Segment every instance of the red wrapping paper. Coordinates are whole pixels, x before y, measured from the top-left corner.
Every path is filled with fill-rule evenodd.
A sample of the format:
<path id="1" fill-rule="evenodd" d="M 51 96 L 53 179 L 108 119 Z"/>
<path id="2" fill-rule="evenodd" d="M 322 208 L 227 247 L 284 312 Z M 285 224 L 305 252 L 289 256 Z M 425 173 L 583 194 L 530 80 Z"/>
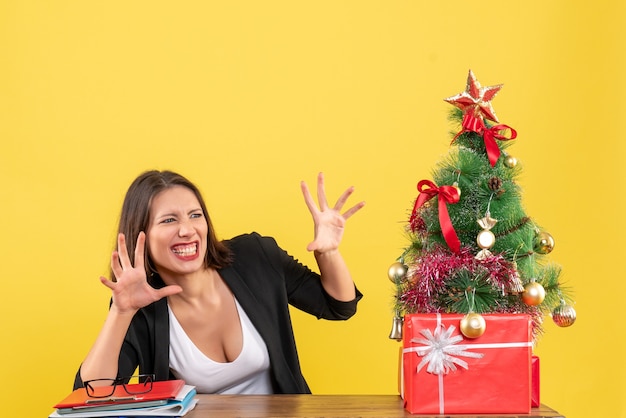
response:
<path id="1" fill-rule="evenodd" d="M 527 314 L 484 314 L 487 329 L 481 337 L 473 339 L 464 338 L 458 329 L 463 314 L 413 314 L 405 316 L 403 338 L 403 388 L 405 408 L 411 413 L 424 414 L 529 413 L 531 406 L 531 320 Z M 441 357 L 441 350 L 432 347 L 440 346 L 470 354 L 450 354 L 445 358 L 456 362 L 448 373 L 434 374 L 427 371 L 428 367 L 438 364 L 436 358 L 429 357 L 428 353 Z M 433 346 L 412 340 L 427 340 L 422 331 L 430 330 L 431 336 L 445 339 L 443 345 L 440 340 Z M 435 333 L 436 328 L 442 332 L 438 337 Z M 482 354 L 482 359 L 473 357 Z M 426 356 L 432 361 L 426 362 Z M 463 362 L 468 369 L 462 367 Z"/>
<path id="2" fill-rule="evenodd" d="M 531 361 L 531 379 L 532 377 L 531 386 L 531 407 L 540 407 L 540 364 L 539 357 L 533 355 Z"/>

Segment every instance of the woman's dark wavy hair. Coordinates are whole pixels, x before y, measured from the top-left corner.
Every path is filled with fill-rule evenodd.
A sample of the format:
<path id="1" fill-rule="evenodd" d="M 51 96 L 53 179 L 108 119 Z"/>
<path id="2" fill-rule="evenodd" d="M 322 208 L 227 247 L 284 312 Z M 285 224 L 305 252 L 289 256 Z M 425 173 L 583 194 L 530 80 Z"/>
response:
<path id="1" fill-rule="evenodd" d="M 232 257 L 230 249 L 217 238 L 204 201 L 198 188 L 190 181 L 181 175 L 171 171 L 150 170 L 143 173 L 136 178 L 130 186 L 126 194 L 123 204 L 119 222 L 118 233 L 123 233 L 126 238 L 126 246 L 132 262 L 138 235 L 142 231 L 146 232 L 149 224 L 151 204 L 155 196 L 163 191 L 175 186 L 185 187 L 194 193 L 200 204 L 208 226 L 207 243 L 207 250 L 204 262 L 205 268 L 221 268 L 230 264 Z M 144 258 L 145 269 L 149 280 L 157 271 L 147 249 Z M 110 275 L 114 280 L 114 274 Z"/>

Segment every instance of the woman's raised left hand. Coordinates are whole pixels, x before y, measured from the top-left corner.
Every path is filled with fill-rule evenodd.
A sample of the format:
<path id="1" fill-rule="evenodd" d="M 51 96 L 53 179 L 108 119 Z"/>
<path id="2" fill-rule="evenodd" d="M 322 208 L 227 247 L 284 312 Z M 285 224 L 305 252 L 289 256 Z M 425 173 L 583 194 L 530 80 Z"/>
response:
<path id="1" fill-rule="evenodd" d="M 319 207 L 315 203 L 306 183 L 302 180 L 301 185 L 302 192 L 307 206 L 313 218 L 314 224 L 314 240 L 306 246 L 308 251 L 315 251 L 319 253 L 325 253 L 337 250 L 343 236 L 346 221 L 366 204 L 362 201 L 353 206 L 342 214 L 341 212 L 347 200 L 354 191 L 354 187 L 350 187 L 343 192 L 333 207 L 328 206 L 324 185 L 324 178 L 323 173 L 319 173 L 317 179 L 317 195 Z"/>

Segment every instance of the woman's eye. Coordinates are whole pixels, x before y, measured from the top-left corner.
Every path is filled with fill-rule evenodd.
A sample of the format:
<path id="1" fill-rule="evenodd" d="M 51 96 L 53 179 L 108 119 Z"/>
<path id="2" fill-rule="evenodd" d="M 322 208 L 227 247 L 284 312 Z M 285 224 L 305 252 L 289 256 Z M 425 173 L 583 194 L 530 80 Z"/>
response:
<path id="1" fill-rule="evenodd" d="M 191 213 L 191 218 L 202 218 L 203 216 L 203 214 L 201 213 L 193 213 L 192 215 Z"/>
<path id="2" fill-rule="evenodd" d="M 175 219 L 173 218 L 166 218 L 162 220 L 161 223 L 171 223 L 175 221 Z"/>

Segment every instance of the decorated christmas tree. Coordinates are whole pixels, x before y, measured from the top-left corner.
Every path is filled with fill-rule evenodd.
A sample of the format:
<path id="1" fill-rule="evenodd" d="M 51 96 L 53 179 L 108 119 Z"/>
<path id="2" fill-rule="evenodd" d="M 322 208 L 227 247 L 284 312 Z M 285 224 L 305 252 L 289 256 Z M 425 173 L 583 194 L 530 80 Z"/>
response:
<path id="1" fill-rule="evenodd" d="M 457 127 L 453 130 L 450 151 L 436 166 L 432 173 L 432 180 L 424 179 L 417 183 L 418 194 L 409 216 L 406 228 L 409 244 L 396 262 L 391 265 L 388 274 L 395 286 L 395 319 L 390 338 L 400 340 L 402 319 L 406 313 L 467 313 L 459 329 L 468 338 L 478 337 L 486 330 L 482 313 L 524 313 L 532 318 L 534 340 L 541 334 L 544 315 L 549 314 L 557 325 L 565 327 L 574 323 L 576 315 L 570 294 L 560 281 L 561 267 L 547 259 L 554 246 L 554 239 L 536 220 L 525 212 L 522 203 L 522 191 L 517 181 L 521 168 L 516 158 L 508 152 L 517 137 L 516 131 L 498 120 L 491 102 L 503 85 L 482 87 L 470 70 L 465 91 L 444 100 L 454 106 L 449 118 Z"/>

